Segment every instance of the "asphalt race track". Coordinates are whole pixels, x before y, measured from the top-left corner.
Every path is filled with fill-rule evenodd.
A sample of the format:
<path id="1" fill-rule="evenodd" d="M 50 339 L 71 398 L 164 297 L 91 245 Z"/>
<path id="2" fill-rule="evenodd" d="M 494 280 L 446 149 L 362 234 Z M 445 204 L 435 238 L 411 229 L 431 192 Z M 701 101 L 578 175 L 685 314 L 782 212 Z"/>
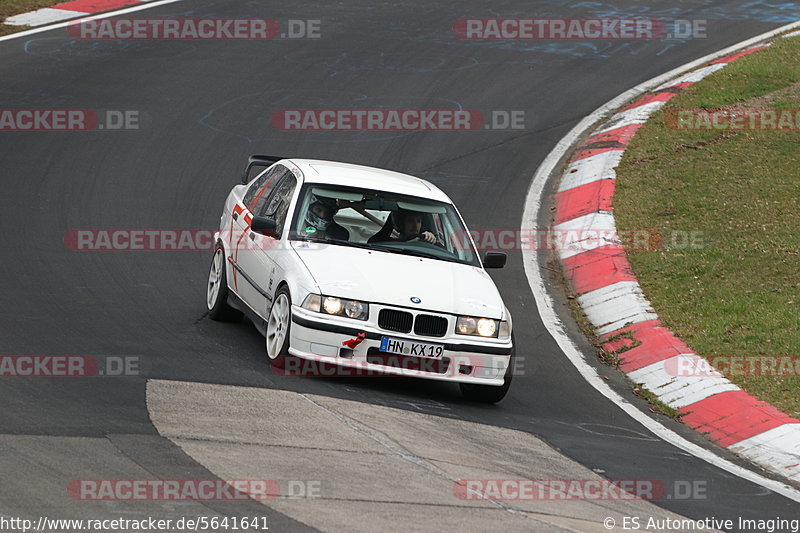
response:
<path id="1" fill-rule="evenodd" d="M 596 107 L 639 83 L 702 56 L 800 18 L 800 4 L 743 1 L 577 2 L 497 0 L 449 2 L 295 2 L 194 0 L 159 6 L 128 17 L 321 19 L 321 38 L 260 41 L 94 41 L 74 39 L 62 28 L 0 43 L 0 108 L 137 110 L 143 126 L 135 131 L 44 132 L 0 132 L 2 260 L 3 289 L 0 310 L 0 354 L 138 357 L 143 371 L 139 377 L 5 378 L 0 381 L 0 515 L 68 517 L 120 511 L 128 515 L 201 514 L 199 504 L 168 505 L 156 502 L 99 506 L 67 498 L 65 484 L 78 478 L 208 477 L 216 470 L 160 435 L 168 417 L 148 412 L 148 383 L 189 382 L 298 393 L 340 405 L 384 408 L 399 419 L 423 414 L 529 433 L 571 460 L 608 478 L 703 482 L 705 497 L 661 499 L 655 505 L 686 517 L 800 518 L 800 505 L 716 468 L 661 441 L 588 386 L 556 346 L 539 319 L 518 251 L 511 252 L 506 269 L 491 271 L 514 318 L 517 353 L 524 362 L 507 398 L 495 407 L 466 403 L 455 385 L 391 378 L 375 380 L 291 378 L 274 375 L 267 364 L 262 338 L 250 323 L 222 324 L 206 318 L 204 302 L 210 251 L 74 251 L 65 247 L 65 234 L 76 229 L 216 229 L 223 202 L 250 153 L 263 153 L 347 161 L 411 173 L 431 180 L 449 194 L 473 229 L 518 229 L 530 176 L 560 138 Z M 452 23 L 461 17 L 634 17 L 707 19 L 707 38 L 636 41 L 468 41 L 454 37 Z M 485 112 L 524 110 L 524 129 L 457 132 L 288 132 L 275 129 L 269 119 L 275 110 L 303 108 L 460 108 Z M 263 514 L 276 532 L 306 529 L 293 513 L 255 503 L 206 503 L 216 513 Z M 214 401 L 174 408 L 191 425 Z M 710 449 L 702 437 L 664 418 L 665 425 Z M 621 390 L 630 391 L 622 378 L 609 368 L 610 381 Z M 323 484 L 336 484 L 331 471 L 317 473 Z M 177 388 L 171 393 L 187 399 L 194 389 Z M 279 404 L 289 416 L 295 412 L 290 401 Z M 297 406 L 297 427 L 308 423 Z"/>

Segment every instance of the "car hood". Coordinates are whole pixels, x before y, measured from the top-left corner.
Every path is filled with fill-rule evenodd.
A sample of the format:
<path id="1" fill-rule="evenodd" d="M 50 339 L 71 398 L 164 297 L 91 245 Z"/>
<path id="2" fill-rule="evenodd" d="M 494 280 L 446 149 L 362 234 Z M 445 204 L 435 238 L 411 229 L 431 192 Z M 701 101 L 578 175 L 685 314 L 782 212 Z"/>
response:
<path id="1" fill-rule="evenodd" d="M 468 265 L 433 259 L 342 246 L 313 243 L 295 243 L 294 249 L 317 283 L 322 294 L 358 300 L 456 314 L 502 319 L 504 306 L 498 291 L 490 277 L 483 269 Z M 422 301 L 418 305 L 410 301 L 413 296 Z"/>

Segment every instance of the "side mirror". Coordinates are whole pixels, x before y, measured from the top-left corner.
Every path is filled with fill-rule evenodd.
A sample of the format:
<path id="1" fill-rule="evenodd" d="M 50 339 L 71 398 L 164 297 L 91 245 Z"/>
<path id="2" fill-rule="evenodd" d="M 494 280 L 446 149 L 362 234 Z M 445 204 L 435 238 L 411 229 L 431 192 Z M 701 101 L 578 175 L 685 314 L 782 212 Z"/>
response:
<path id="1" fill-rule="evenodd" d="M 278 238 L 276 221 L 272 218 L 255 216 L 252 221 L 250 228 L 253 232 L 277 239 Z"/>
<path id="2" fill-rule="evenodd" d="M 491 268 L 503 268 L 507 261 L 507 257 L 506 253 L 502 252 L 487 252 L 484 258 L 483 263 L 484 268 L 488 269 Z"/>
<path id="3" fill-rule="evenodd" d="M 251 180 L 250 171 L 254 168 L 263 168 L 268 167 L 285 158 L 280 156 L 258 155 L 251 155 L 248 160 L 248 163 L 241 177 L 242 184 L 247 184 Z"/>

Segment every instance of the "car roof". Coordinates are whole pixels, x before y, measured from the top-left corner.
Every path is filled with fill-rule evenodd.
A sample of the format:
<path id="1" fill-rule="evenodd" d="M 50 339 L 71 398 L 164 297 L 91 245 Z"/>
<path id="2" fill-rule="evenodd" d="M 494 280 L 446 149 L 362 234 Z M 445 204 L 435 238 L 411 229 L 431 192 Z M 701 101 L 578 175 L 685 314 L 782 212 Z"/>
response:
<path id="1" fill-rule="evenodd" d="M 322 160 L 292 158 L 288 160 L 301 170 L 306 183 L 314 183 L 349 186 L 409 195 L 443 202 L 452 203 L 445 193 L 430 182 L 417 177 L 393 171 L 378 168 L 346 163 Z"/>

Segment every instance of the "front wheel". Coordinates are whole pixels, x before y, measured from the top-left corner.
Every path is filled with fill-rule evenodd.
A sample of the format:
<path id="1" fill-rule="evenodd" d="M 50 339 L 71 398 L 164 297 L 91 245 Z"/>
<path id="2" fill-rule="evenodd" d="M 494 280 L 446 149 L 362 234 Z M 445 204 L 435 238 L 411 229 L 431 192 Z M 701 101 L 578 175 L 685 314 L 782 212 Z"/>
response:
<path id="1" fill-rule="evenodd" d="M 266 351 L 272 365 L 277 368 L 281 369 L 285 367 L 286 360 L 288 355 L 291 319 L 291 298 L 287 287 L 283 286 L 277 292 L 271 307 L 266 327 Z"/>
<path id="2" fill-rule="evenodd" d="M 219 245 L 215 250 L 210 269 L 207 290 L 207 307 L 210 318 L 217 321 L 234 321 L 238 320 L 242 317 L 242 313 L 236 309 L 232 308 L 227 302 L 228 294 L 224 253 L 224 249 Z"/>
<path id="3" fill-rule="evenodd" d="M 459 384 L 462 395 L 469 400 L 484 403 L 496 403 L 502 400 L 506 395 L 510 387 L 512 381 L 514 364 L 515 358 L 513 349 L 510 357 L 509 364 L 504 376 L 504 382 L 502 386 L 480 385 L 463 383 Z"/>

